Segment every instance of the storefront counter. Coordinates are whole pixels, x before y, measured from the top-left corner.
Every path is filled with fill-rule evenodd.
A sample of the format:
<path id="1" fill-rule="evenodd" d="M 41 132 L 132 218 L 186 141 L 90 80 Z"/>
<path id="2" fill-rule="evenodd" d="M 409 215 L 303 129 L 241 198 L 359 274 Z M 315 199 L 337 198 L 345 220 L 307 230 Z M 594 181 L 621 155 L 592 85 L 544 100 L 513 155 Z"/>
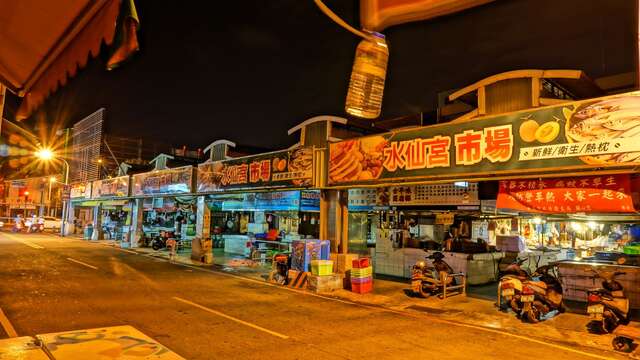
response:
<path id="1" fill-rule="evenodd" d="M 250 241 L 250 237 L 246 235 L 231 235 L 223 234 L 222 237 L 224 240 L 224 252 L 226 253 L 242 255 L 246 255 L 249 250 L 246 243 Z"/>
<path id="2" fill-rule="evenodd" d="M 502 252 L 472 254 L 451 252 L 442 252 L 445 256 L 445 261 L 453 268 L 454 272 L 464 272 L 467 276 L 467 283 L 471 285 L 479 285 L 497 281 L 498 277 L 498 262 L 505 256 Z M 376 252 L 375 256 L 374 269 L 377 274 L 383 274 L 407 278 L 411 278 L 411 268 L 417 261 L 424 261 L 426 257 L 434 253 L 436 251 L 411 248 L 401 248 L 386 253 Z"/>
<path id="3" fill-rule="evenodd" d="M 490 283 L 498 280 L 499 273 L 498 268 L 500 260 L 504 257 L 504 253 L 500 252 L 486 253 L 477 253 L 473 254 L 454 252 L 442 252 L 445 256 L 444 260 L 452 267 L 454 272 L 462 272 L 466 274 L 467 278 L 467 284 L 472 285 L 480 285 Z M 429 256 L 436 251 L 428 251 Z"/>
<path id="4" fill-rule="evenodd" d="M 616 280 L 620 282 L 623 287 L 625 295 L 629 298 L 631 308 L 640 309 L 640 289 L 637 288 L 640 281 L 640 267 L 634 266 L 617 265 L 606 261 L 577 261 L 565 260 L 556 262 L 558 266 L 559 277 L 563 287 L 563 295 L 566 300 L 570 300 L 586 302 L 587 298 L 587 290 L 601 287 L 601 279 L 595 278 L 594 272 L 589 269 L 597 267 L 599 271 L 618 271 L 626 273 L 617 277 Z"/>

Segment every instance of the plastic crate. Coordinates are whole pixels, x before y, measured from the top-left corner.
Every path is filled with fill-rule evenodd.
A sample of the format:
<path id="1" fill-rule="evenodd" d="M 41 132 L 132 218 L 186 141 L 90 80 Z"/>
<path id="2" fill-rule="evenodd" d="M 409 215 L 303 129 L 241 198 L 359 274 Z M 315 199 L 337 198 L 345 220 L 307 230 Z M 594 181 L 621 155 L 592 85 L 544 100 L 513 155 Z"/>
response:
<path id="1" fill-rule="evenodd" d="M 351 278 L 360 278 L 371 277 L 372 273 L 373 273 L 372 268 L 371 266 L 364 268 L 352 268 L 351 271 Z"/>
<path id="2" fill-rule="evenodd" d="M 360 283 L 356 283 L 352 282 L 351 287 L 352 292 L 361 294 L 371 292 L 373 287 L 372 285 L 373 283 L 371 280 L 366 282 Z"/>
<path id="3" fill-rule="evenodd" d="M 623 247 L 623 251 L 625 254 L 632 255 L 639 255 L 640 253 L 640 244 L 634 244 L 632 245 L 626 245 Z"/>
<path id="4" fill-rule="evenodd" d="M 352 278 L 351 281 L 352 284 L 360 284 L 368 282 L 372 282 L 373 280 L 372 276 L 367 276 L 369 277 L 357 278 Z"/>
<path id="5" fill-rule="evenodd" d="M 329 260 L 312 260 L 311 263 L 311 271 L 313 275 L 317 275 L 321 276 L 332 275 L 333 271 L 333 261 Z"/>
<path id="6" fill-rule="evenodd" d="M 366 268 L 370 266 L 370 258 L 366 257 L 362 257 L 364 258 L 360 258 L 352 260 L 352 268 L 356 268 L 358 269 L 362 268 Z"/>

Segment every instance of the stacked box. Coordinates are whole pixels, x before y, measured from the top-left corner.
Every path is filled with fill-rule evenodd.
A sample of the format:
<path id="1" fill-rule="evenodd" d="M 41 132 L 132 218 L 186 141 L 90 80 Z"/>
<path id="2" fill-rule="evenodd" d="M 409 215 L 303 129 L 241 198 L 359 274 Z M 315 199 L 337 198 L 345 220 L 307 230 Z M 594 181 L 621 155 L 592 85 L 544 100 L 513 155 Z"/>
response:
<path id="1" fill-rule="evenodd" d="M 358 258 L 358 254 L 331 254 L 335 259 L 335 271 L 339 273 L 347 273 L 352 267 L 353 260 Z"/>
<path id="2" fill-rule="evenodd" d="M 310 275 L 308 279 L 308 288 L 312 291 L 317 293 L 324 292 L 329 292 L 344 288 L 343 287 L 343 280 L 341 274 L 333 274 L 329 275 Z"/>
<path id="3" fill-rule="evenodd" d="M 306 239 L 304 240 L 296 240 L 292 241 L 292 253 L 291 268 L 301 271 L 310 271 L 310 265 L 312 260 L 329 260 L 330 256 L 330 244 L 329 240 Z"/>
<path id="4" fill-rule="evenodd" d="M 333 273 L 333 261 L 329 260 L 312 260 L 311 263 L 311 272 L 313 275 L 322 276 L 332 275 Z"/>
<path id="5" fill-rule="evenodd" d="M 361 294 L 370 292 L 372 289 L 373 279 L 372 275 L 374 271 L 370 265 L 370 259 L 366 258 L 352 260 L 352 265 L 353 267 L 350 272 L 350 276 L 351 288 L 352 292 L 359 293 Z"/>

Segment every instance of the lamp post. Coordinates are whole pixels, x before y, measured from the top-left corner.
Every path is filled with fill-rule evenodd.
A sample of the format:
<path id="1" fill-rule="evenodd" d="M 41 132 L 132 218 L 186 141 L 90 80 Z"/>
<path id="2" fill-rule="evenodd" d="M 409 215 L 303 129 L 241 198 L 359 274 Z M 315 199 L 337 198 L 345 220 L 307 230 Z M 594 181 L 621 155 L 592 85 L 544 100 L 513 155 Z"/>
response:
<path id="1" fill-rule="evenodd" d="M 55 157 L 55 153 L 50 149 L 46 148 L 42 148 L 33 153 L 36 157 L 44 161 L 50 161 L 54 159 L 59 160 L 63 162 L 65 166 L 64 178 L 62 183 L 64 186 L 68 186 L 69 176 L 69 171 L 70 167 L 68 162 L 64 158 L 60 157 Z M 67 210 L 68 205 L 67 200 L 63 199 L 62 216 L 61 229 L 60 227 L 61 236 L 65 236 L 65 230 L 66 220 L 68 209 Z"/>

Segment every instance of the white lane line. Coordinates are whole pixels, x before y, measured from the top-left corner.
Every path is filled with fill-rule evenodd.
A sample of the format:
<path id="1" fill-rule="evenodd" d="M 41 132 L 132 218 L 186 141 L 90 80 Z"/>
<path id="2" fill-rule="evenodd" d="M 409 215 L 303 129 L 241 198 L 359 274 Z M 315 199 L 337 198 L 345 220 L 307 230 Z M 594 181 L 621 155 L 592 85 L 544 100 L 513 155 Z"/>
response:
<path id="1" fill-rule="evenodd" d="M 35 249 L 44 249 L 44 247 L 26 240 L 16 240 L 26 245 Z"/>
<path id="2" fill-rule="evenodd" d="M 97 269 L 99 268 L 94 266 L 72 258 L 65 258 L 68 260 L 75 263 L 91 268 L 95 270 L 99 270 Z"/>
<path id="3" fill-rule="evenodd" d="M 1 309 L 0 310 L 0 324 L 3 328 L 6 334 L 11 338 L 16 337 L 18 336 L 16 331 L 9 320 Z"/>
<path id="4" fill-rule="evenodd" d="M 238 323 L 255 329 L 283 339 L 289 339 L 289 336 L 273 331 L 264 328 L 259 326 L 239 319 L 225 314 L 198 304 L 178 297 L 173 297 L 174 300 L 190 305 L 219 316 Z"/>
<path id="5" fill-rule="evenodd" d="M 10 239 L 21 243 L 27 246 L 31 247 L 35 249 L 44 249 L 44 247 L 34 243 L 27 240 L 22 239 L 16 236 L 8 234 L 4 234 L 6 237 Z"/>
<path id="6" fill-rule="evenodd" d="M 613 358 L 578 350 L 571 347 L 561 345 L 516 334 L 508 331 L 493 329 L 478 325 L 443 319 L 423 314 L 416 314 L 405 311 L 397 310 L 380 306 L 375 306 L 366 304 L 308 292 L 297 289 L 282 286 L 254 279 L 244 276 L 232 274 L 178 262 L 174 264 L 200 271 L 224 276 L 241 280 L 296 293 L 307 296 L 321 298 L 327 300 L 378 311 L 392 313 L 403 316 L 424 320 L 425 318 L 432 321 L 459 327 L 464 327 L 514 338 L 570 352 L 597 359 L 613 359 Z M 197 304 L 191 303 L 186 300 L 174 297 L 175 300 L 186 302 L 197 307 L 201 306 Z M 137 254 L 158 260 L 159 259 L 147 254 L 139 253 Z M 215 311 L 208 309 L 202 307 L 208 311 Z"/>

